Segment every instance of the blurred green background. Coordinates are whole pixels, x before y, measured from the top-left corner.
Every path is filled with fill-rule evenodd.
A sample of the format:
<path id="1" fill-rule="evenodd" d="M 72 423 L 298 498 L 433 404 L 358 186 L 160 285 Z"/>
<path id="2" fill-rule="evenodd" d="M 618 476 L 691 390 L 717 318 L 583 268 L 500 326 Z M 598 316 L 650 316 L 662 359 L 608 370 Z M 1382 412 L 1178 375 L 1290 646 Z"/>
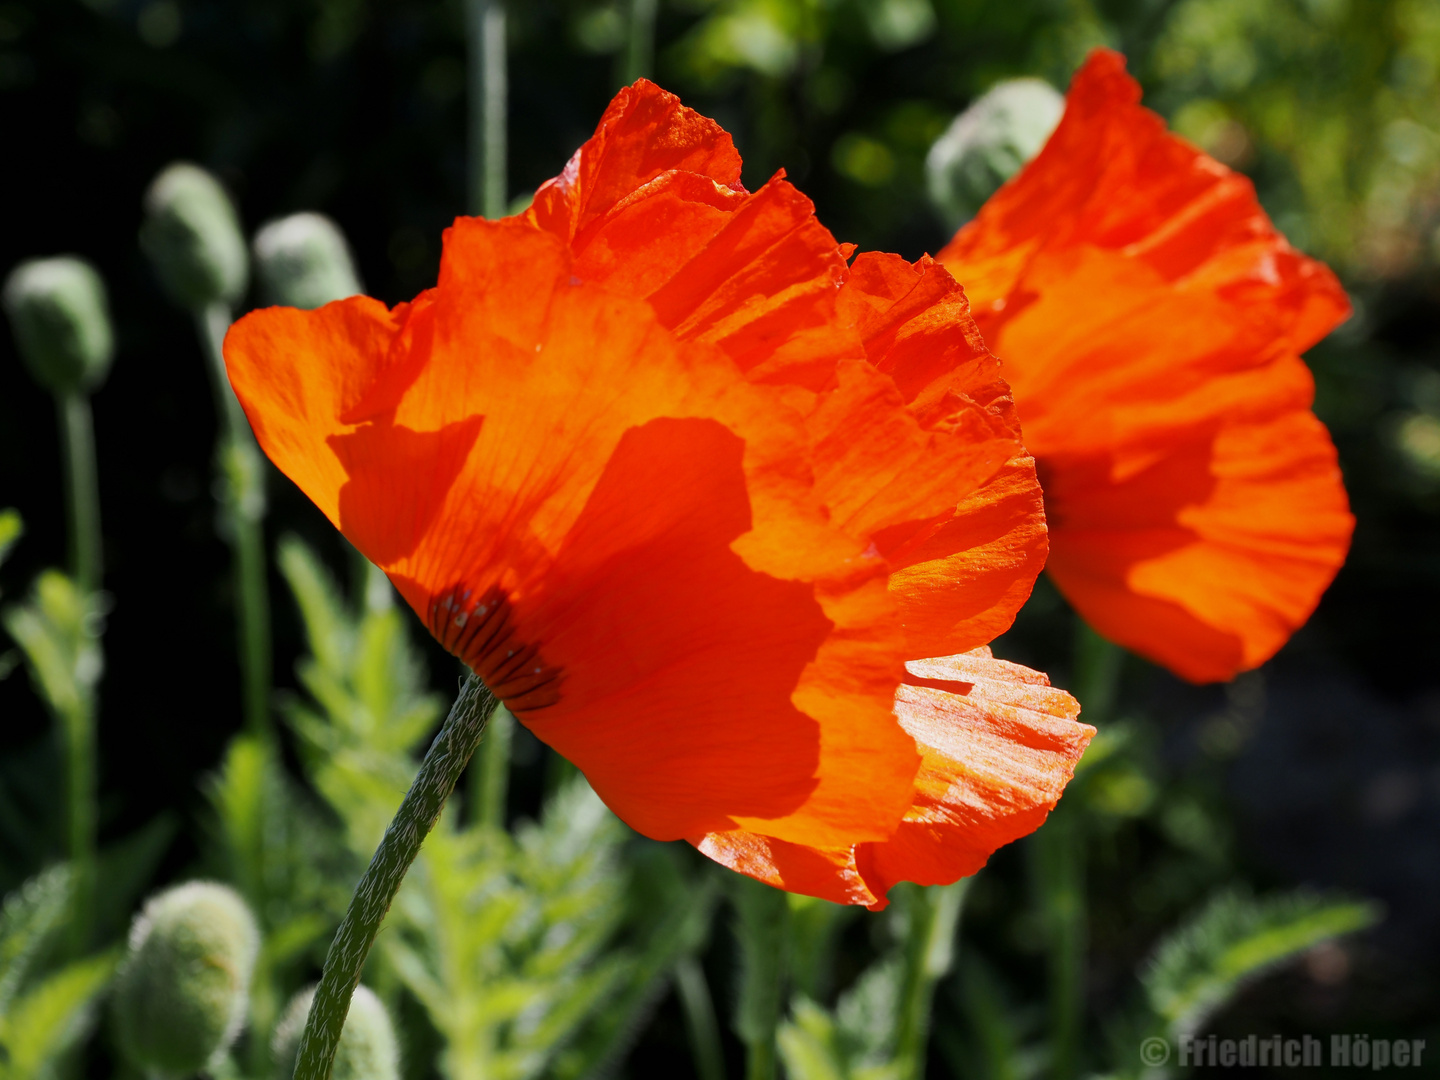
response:
<path id="1" fill-rule="evenodd" d="M 1103 1065 L 1104 1021 L 1133 996 L 1135 971 L 1163 930 L 1223 885 L 1335 887 L 1385 904 L 1385 923 L 1253 985 L 1212 1023 L 1217 1032 L 1440 1037 L 1440 436 L 1440 1 L 1400 0 L 661 0 L 656 24 L 655 79 L 733 132 L 752 189 L 783 167 L 840 240 L 917 257 L 949 239 L 925 195 L 924 155 L 957 112 L 1001 78 L 1037 74 L 1061 88 L 1093 45 L 1124 50 L 1153 107 L 1213 156 L 1253 177 L 1265 207 L 1296 245 L 1334 265 L 1351 291 L 1357 314 L 1309 357 L 1318 382 L 1317 410 L 1334 433 L 1359 523 L 1350 559 L 1313 620 L 1272 663 L 1226 687 L 1195 688 L 1128 658 L 1107 757 L 1092 754 L 1084 795 L 1098 825 L 1088 840 L 1090 1065 Z M 248 230 L 292 210 L 324 210 L 346 229 L 369 292 L 393 304 L 434 283 L 441 230 L 467 206 L 464 11 L 457 0 L 6 0 L 0 3 L 0 271 L 29 256 L 81 252 L 105 274 L 120 343 L 114 374 L 96 397 L 108 590 L 113 596 L 100 720 L 102 839 L 123 836 L 166 813 L 174 825 L 155 881 L 183 877 L 201 858 L 203 786 L 241 722 L 227 551 L 215 535 L 209 477 L 214 417 L 191 326 L 165 302 L 136 244 L 143 188 L 168 161 L 187 157 L 216 172 L 236 198 Z M 510 194 L 521 198 L 554 174 L 590 132 L 621 77 L 629 3 L 518 1 L 510 4 Z M 1022 1043 L 1043 994 L 1043 929 L 1024 901 L 1028 869 L 1021 844 L 996 856 L 968 897 L 957 972 L 939 988 L 931 1075 L 1028 1076 L 1023 1055 L 1007 1075 L 982 1050 L 975 1002 L 1003 1002 Z M 0 505 L 20 508 L 29 532 L 0 574 L 8 598 L 64 552 L 64 517 L 52 409 L 0 334 Z M 60 848 L 59 823 L 47 801 L 57 766 L 47 716 L 19 670 L 0 682 L 0 889 L 29 877 Z M 1067 686 L 1074 627 L 1064 603 L 1044 581 L 996 654 L 1040 667 Z M 628 1075 L 685 1075 L 691 1067 L 679 1005 L 665 998 L 621 1069 Z M 343 576 L 351 563 L 326 522 L 283 478 L 271 474 L 269 536 L 301 535 Z M 518 735 L 509 816 L 535 817 L 552 764 L 543 746 Z M 303 628 L 278 570 L 273 572 L 277 684 L 294 694 Z M 832 989 L 847 986 L 883 945 L 882 920 L 862 915 L 846 926 L 834 956 Z M 735 948 L 722 919 L 703 957 L 724 1016 L 735 979 Z M 454 665 L 431 648 L 429 684 L 449 690 Z M 90 1072 L 110 1076 L 103 1050 L 91 1051 Z"/>

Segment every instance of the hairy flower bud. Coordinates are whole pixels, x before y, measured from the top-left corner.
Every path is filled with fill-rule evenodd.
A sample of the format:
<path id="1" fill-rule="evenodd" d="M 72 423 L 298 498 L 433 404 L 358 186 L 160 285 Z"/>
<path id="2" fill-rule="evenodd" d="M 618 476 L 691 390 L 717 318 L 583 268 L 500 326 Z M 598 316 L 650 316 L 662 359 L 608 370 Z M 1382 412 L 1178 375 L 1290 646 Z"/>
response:
<path id="1" fill-rule="evenodd" d="M 141 245 L 153 263 L 164 289 L 178 305 L 192 311 L 218 301 L 233 305 L 244 293 L 248 279 L 248 256 L 236 209 L 217 179 L 196 165 L 181 162 L 168 166 L 150 185 L 144 200 L 145 218 L 141 231 Z"/>
<path id="2" fill-rule="evenodd" d="M 269 222 L 257 232 L 253 244 L 256 272 L 264 299 L 269 303 L 313 310 L 332 301 L 355 295 L 362 291 L 348 245 L 338 225 L 327 216 L 311 212 L 302 212 Z"/>
<path id="3" fill-rule="evenodd" d="M 244 901 L 230 887 L 210 882 L 190 882 L 151 897 L 132 925 L 127 956 L 116 979 L 113 995 L 115 1030 L 122 1053 L 137 1068 L 153 1076 L 188 1077 L 198 1072 L 234 1041 L 244 1023 L 249 987 L 260 940 L 255 921 Z"/>
<path id="4" fill-rule="evenodd" d="M 107 373 L 114 353 L 114 341 L 103 280 L 91 264 L 75 256 L 28 260 L 12 270 L 4 286 L 3 300 L 19 353 L 36 380 L 56 394 L 90 391 L 100 384 Z"/>
<path id="5" fill-rule="evenodd" d="M 1064 97 L 1042 79 L 1026 78 L 1000 82 L 960 114 L 933 145 L 926 160 L 929 196 L 949 227 L 956 228 L 975 215 L 986 200 L 1040 150 L 1059 121 L 1064 109 Z"/>
<path id="6" fill-rule="evenodd" d="M 354 992 L 336 1052 L 332 1080 L 396 1080 L 399 1074 L 398 1047 L 391 1020 L 382 1002 L 369 988 L 359 985 Z M 316 987 L 312 986 L 295 995 L 288 1005 L 276 1029 L 272 1043 L 276 1080 L 292 1080 L 299 1046 Z"/>

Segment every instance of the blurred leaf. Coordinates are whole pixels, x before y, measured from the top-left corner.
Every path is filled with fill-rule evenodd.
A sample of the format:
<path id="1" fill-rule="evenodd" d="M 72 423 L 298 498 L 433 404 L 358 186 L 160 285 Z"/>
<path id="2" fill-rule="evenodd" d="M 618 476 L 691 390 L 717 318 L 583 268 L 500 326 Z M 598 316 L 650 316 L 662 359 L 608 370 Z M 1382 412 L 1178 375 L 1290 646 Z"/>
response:
<path id="1" fill-rule="evenodd" d="M 67 913 L 71 897 L 70 874 L 66 866 L 58 865 L 33 878 L 7 897 L 0 915 L 0 1016 L 7 1015 L 11 1005 L 31 973 L 31 969 L 52 934 L 57 930 Z"/>
<path id="2" fill-rule="evenodd" d="M 71 579 L 59 571 L 46 570 L 37 579 L 29 599 L 22 604 L 12 605 L 0 612 L 0 620 L 26 656 L 35 689 L 56 716 L 71 721 L 86 714 L 91 707 L 91 697 L 104 665 L 98 642 L 99 609 L 97 599 L 84 597 Z"/>
<path id="3" fill-rule="evenodd" d="M 0 510 L 0 564 L 4 563 L 11 549 L 24 533 L 23 521 L 18 511 L 12 508 Z"/>
<path id="4" fill-rule="evenodd" d="M 16 1001 L 0 1017 L 0 1076 L 17 1080 L 43 1080 L 56 1075 L 60 1058 L 77 1045 L 93 1026 L 96 999 L 112 977 L 121 956 L 116 951 L 74 962 L 49 977 Z"/>
<path id="5" fill-rule="evenodd" d="M 102 940 L 123 934 L 137 901 L 149 888 L 154 874 L 180 829 L 177 815 L 166 810 L 136 831 L 103 849 L 98 858 L 96 900 L 97 937 Z"/>
<path id="6" fill-rule="evenodd" d="M 1159 944 L 1142 980 L 1151 1009 L 1172 1035 L 1192 1034 L 1250 980 L 1326 940 L 1374 925 L 1380 918 L 1379 909 L 1372 903 L 1327 899 L 1301 891 L 1257 900 L 1235 891 L 1217 896 L 1205 909 Z"/>

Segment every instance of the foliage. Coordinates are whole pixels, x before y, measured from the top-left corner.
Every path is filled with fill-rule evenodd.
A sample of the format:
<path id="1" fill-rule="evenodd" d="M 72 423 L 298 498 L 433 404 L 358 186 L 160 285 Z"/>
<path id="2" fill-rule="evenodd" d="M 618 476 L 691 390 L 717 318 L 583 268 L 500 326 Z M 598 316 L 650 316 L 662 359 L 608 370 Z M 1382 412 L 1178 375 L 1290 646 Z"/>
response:
<path id="1" fill-rule="evenodd" d="M 63 865 L 51 868 L 8 896 L 0 916 L 0 1076 L 8 1080 L 44 1080 L 57 1075 L 63 1059 L 89 1034 L 94 1022 L 96 1001 L 114 973 L 119 953 L 111 951 L 66 963 L 57 961 L 57 941 L 72 910 L 70 871 Z"/>
<path id="2" fill-rule="evenodd" d="M 1171 1035 L 1192 1034 L 1250 980 L 1322 942 L 1373 926 L 1381 916 L 1375 904 L 1325 898 L 1300 891 L 1256 900 L 1236 890 L 1218 895 L 1199 913 L 1160 944 L 1142 979 L 1148 1005 Z"/>
<path id="3" fill-rule="evenodd" d="M 588 1076 L 623 1053 L 663 988 L 676 960 L 703 945 L 712 898 L 707 886 L 690 882 L 671 859 L 651 851 L 643 885 L 624 863 L 631 835 L 577 775 L 551 795 L 538 823 L 522 822 L 510 833 L 474 824 L 463 826 L 453 806 L 431 834 L 400 892 L 376 958 L 417 999 L 444 1040 L 441 1068 L 453 1080 L 485 1077 Z M 295 539 L 281 545 L 280 562 L 300 608 L 312 652 L 298 669 L 311 700 L 289 703 L 286 713 L 302 741 L 308 773 L 338 819 L 356 856 L 368 857 L 417 768 L 411 752 L 439 716 L 439 700 L 421 690 L 420 666 L 384 581 L 367 573 L 360 604 L 350 608 L 312 553 Z M 649 889 L 643 909 L 666 914 L 641 922 L 637 891 Z"/>

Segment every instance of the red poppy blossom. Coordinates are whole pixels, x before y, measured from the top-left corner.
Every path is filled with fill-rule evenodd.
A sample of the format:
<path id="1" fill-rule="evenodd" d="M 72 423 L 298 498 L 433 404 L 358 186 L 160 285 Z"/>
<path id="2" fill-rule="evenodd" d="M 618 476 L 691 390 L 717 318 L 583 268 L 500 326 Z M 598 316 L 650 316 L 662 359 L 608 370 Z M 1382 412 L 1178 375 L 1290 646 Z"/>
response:
<path id="1" fill-rule="evenodd" d="M 1163 120 L 1139 105 L 1140 90 L 1117 53 L 1098 49 L 1075 76 L 1061 123 L 1039 155 L 995 195 L 937 257 L 965 284 L 987 344 L 1001 357 L 1023 421 L 1026 445 L 1040 462 L 1050 534 L 1049 573 L 1078 611 L 1098 632 L 1194 681 L 1224 680 L 1267 660 L 1308 617 L 1345 558 L 1353 525 L 1333 445 L 1311 410 L 1313 380 L 1300 355 L 1349 314 L 1347 296 L 1327 267 L 1294 251 L 1261 210 L 1250 182 L 1166 131 Z"/>
<path id="2" fill-rule="evenodd" d="M 811 204 L 780 177 L 749 194 L 728 135 L 645 81 L 619 94 L 596 132 L 522 219 L 459 219 L 446 234 L 438 286 L 396 309 L 358 297 L 311 312 L 268 308 L 232 327 L 224 348 L 232 382 L 266 453 L 392 581 L 439 641 L 468 664 L 530 729 L 581 768 L 601 798 L 646 836 L 690 840 L 718 860 L 787 889 L 880 907 L 895 880 L 948 881 L 975 870 L 996 846 L 1035 828 L 1058 797 L 1090 735 L 1072 699 L 1034 673 L 975 652 L 1011 622 L 1045 558 L 1044 512 L 1032 462 L 1021 449 L 1008 390 L 969 317 L 963 292 L 939 265 L 874 254 L 854 261 L 815 220 Z M 912 656 L 968 653 L 908 667 Z"/>

